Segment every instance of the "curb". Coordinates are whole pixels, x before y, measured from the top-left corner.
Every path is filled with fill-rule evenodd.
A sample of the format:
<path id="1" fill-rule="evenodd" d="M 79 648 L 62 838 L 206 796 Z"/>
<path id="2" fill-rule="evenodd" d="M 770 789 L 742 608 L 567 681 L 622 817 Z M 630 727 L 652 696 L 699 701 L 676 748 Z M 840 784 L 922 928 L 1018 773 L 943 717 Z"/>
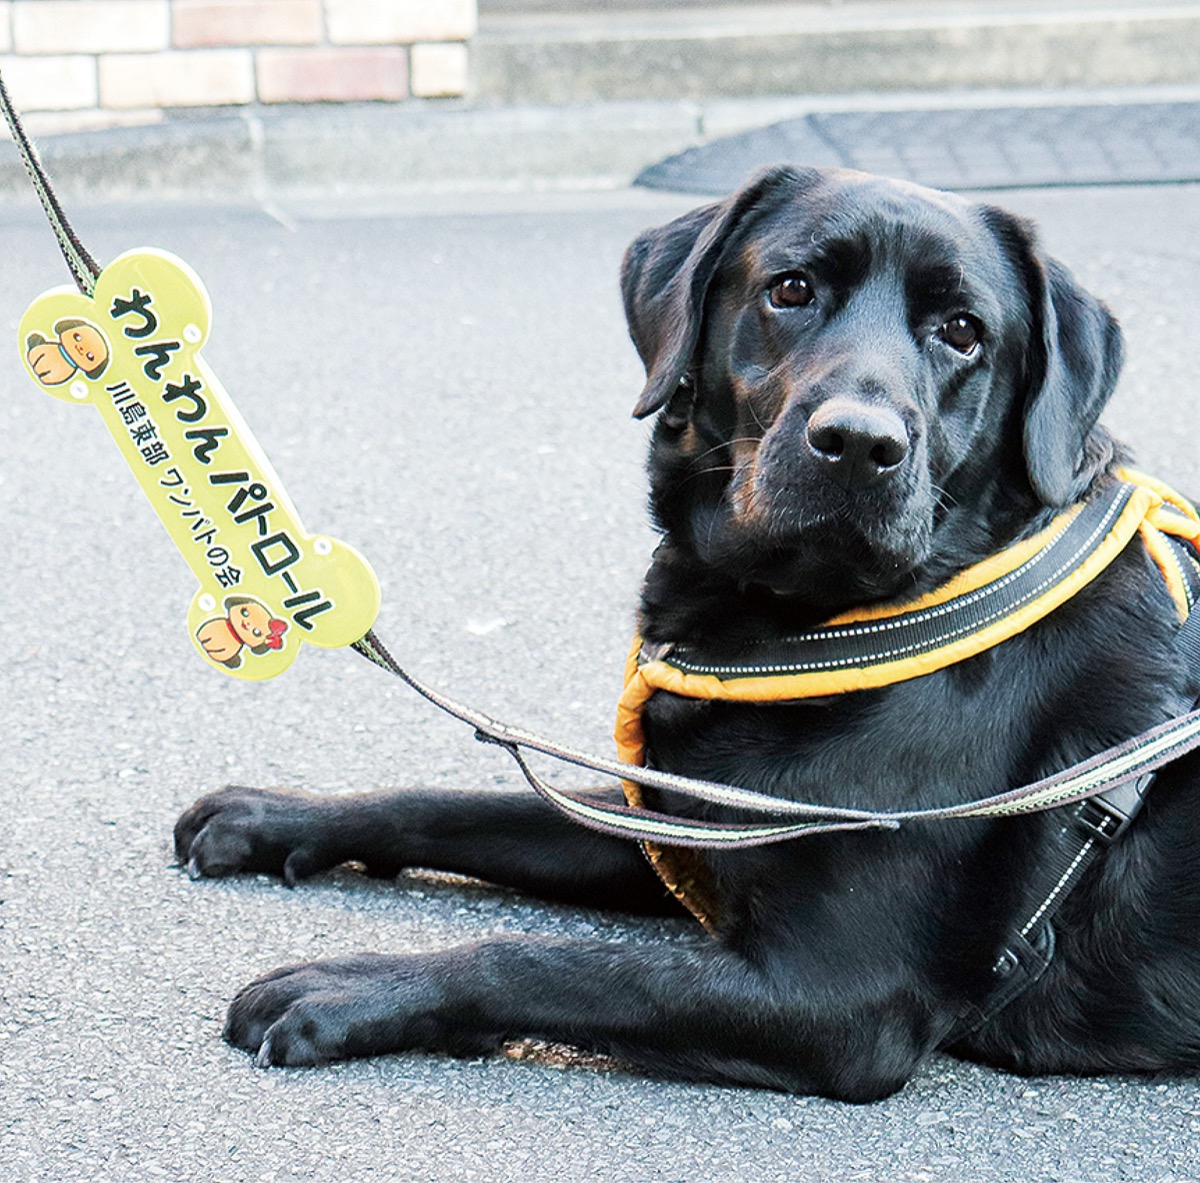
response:
<path id="1" fill-rule="evenodd" d="M 703 99 L 715 95 L 760 95 L 1031 87 L 1066 88 L 1189 84 L 1200 81 L 1200 5 L 1190 0 L 1159 0 L 1139 7 L 1127 0 L 1057 0 L 1045 6 L 1022 0 L 991 0 L 975 5 L 929 0 L 849 1 L 832 5 L 805 3 L 633 13 L 542 16 L 495 16 L 482 20 L 472 47 L 473 94 L 479 102 L 516 104 L 635 100 Z"/>
<path id="2" fill-rule="evenodd" d="M 402 195 L 409 193 L 542 188 L 599 188 L 623 186 L 646 164 L 701 142 L 702 115 L 693 104 L 606 104 L 567 108 L 528 107 L 484 109 L 462 106 L 401 104 L 348 104 L 196 111 L 169 114 L 159 123 L 36 137 L 40 155 L 58 193 L 73 200 L 267 201 L 274 197 Z M 14 144 L 0 141 L 0 196 L 17 204 L 36 201 Z"/>
<path id="3" fill-rule="evenodd" d="M 667 158 L 640 173 L 634 182 L 641 187 L 719 197 L 734 190 L 749 176 L 771 165 L 794 162 L 880 174 L 933 188 L 959 191 L 1200 182 L 1200 100 L 1189 101 L 1062 105 L 960 109 L 816 113 L 736 134 Z"/>
<path id="4" fill-rule="evenodd" d="M 403 104 L 322 105 L 191 112 L 150 125 L 46 136 L 38 140 L 42 159 L 59 194 L 70 201 L 272 202 L 276 200 L 394 197 L 422 194 L 624 189 L 644 170 L 667 158 L 727 136 L 824 113 L 987 110 L 1200 101 L 1199 87 L 1104 92 L 1004 92 L 805 97 L 765 99 L 712 99 L 702 102 L 617 102 L 564 107 L 522 106 L 500 108 Z M 32 205 L 36 200 L 13 144 L 0 141 L 0 197 L 14 204 Z"/>

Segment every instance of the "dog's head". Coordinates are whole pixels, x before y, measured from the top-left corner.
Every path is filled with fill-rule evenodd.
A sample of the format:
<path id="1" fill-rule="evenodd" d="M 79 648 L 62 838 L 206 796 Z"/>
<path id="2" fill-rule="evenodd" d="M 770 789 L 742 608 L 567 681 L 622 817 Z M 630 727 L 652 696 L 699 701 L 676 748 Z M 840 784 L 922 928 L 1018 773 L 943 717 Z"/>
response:
<path id="1" fill-rule="evenodd" d="M 709 566 L 771 589 L 850 604 L 914 589 L 920 572 L 953 566 L 951 554 L 986 553 L 1042 507 L 1063 507 L 1079 497 L 1112 460 L 1112 444 L 1096 422 L 1121 369 L 1121 338 L 1115 320 L 1058 264 L 1042 255 L 1029 225 L 1008 213 L 945 194 L 855 173 L 776 168 L 731 196 L 642 235 L 626 253 L 622 283 L 629 328 L 648 375 L 635 415 L 659 414 L 651 453 L 652 502 L 658 522 L 672 540 Z"/>

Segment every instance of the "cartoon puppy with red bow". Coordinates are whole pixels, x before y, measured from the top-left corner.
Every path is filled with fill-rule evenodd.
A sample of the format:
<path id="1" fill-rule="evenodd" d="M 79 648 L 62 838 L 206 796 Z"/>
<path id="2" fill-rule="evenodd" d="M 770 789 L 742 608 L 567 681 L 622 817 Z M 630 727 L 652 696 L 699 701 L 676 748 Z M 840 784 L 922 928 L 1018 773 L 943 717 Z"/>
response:
<path id="1" fill-rule="evenodd" d="M 230 596 L 223 601 L 226 615 L 205 621 L 196 632 L 196 638 L 204 652 L 210 659 L 231 669 L 238 669 L 242 663 L 242 650 L 247 647 L 252 655 L 260 656 L 283 647 L 283 635 L 288 627 L 287 622 L 272 617 L 270 609 L 255 598 L 243 596 Z"/>

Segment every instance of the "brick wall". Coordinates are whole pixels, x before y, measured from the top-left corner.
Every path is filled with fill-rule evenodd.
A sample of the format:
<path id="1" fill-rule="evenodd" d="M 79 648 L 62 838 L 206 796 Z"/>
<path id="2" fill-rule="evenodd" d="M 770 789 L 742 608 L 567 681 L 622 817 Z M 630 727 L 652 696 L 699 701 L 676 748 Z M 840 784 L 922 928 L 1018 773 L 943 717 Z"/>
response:
<path id="1" fill-rule="evenodd" d="M 0 0 L 0 70 L 15 101 L 24 112 L 59 112 L 118 118 L 161 108 L 262 103 L 385 100 L 463 95 L 467 86 L 467 43 L 476 28 L 476 0 Z"/>

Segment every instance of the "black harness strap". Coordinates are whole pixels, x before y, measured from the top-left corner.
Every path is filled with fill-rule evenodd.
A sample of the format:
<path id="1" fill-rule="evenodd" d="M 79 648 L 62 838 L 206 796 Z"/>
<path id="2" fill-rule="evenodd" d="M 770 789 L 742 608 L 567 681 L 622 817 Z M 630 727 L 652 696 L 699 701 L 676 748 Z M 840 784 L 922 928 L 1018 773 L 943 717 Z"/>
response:
<path id="1" fill-rule="evenodd" d="M 1104 539 L 1133 496 L 1134 485 L 1121 482 L 1088 502 L 1064 528 L 1011 573 L 933 607 L 868 622 L 821 626 L 791 637 L 765 642 L 739 642 L 740 650 L 752 649 L 751 659 L 731 663 L 695 644 L 677 642 L 661 660 L 684 673 L 713 676 L 724 679 L 805 674 L 876 665 L 884 661 L 918 657 L 977 634 L 1018 611 L 1073 574 Z"/>
<path id="2" fill-rule="evenodd" d="M 1152 771 L 1110 787 L 1098 795 L 1057 811 L 1061 818 L 1050 852 L 1025 893 L 1030 902 L 1010 931 L 992 969 L 992 987 L 982 1002 L 966 1010 L 945 1043 L 950 1044 L 973 1033 L 1031 987 L 1049 967 L 1056 949 L 1056 936 L 1052 921 L 1089 866 L 1124 834 L 1139 812 L 1158 773 Z M 1189 545 L 1177 539 L 1167 539 L 1183 577 L 1189 613 L 1176 635 L 1175 646 L 1189 673 L 1188 685 L 1175 702 L 1175 714 L 1185 715 L 1200 702 L 1200 612 L 1194 609 L 1200 598 L 1200 563 Z"/>

